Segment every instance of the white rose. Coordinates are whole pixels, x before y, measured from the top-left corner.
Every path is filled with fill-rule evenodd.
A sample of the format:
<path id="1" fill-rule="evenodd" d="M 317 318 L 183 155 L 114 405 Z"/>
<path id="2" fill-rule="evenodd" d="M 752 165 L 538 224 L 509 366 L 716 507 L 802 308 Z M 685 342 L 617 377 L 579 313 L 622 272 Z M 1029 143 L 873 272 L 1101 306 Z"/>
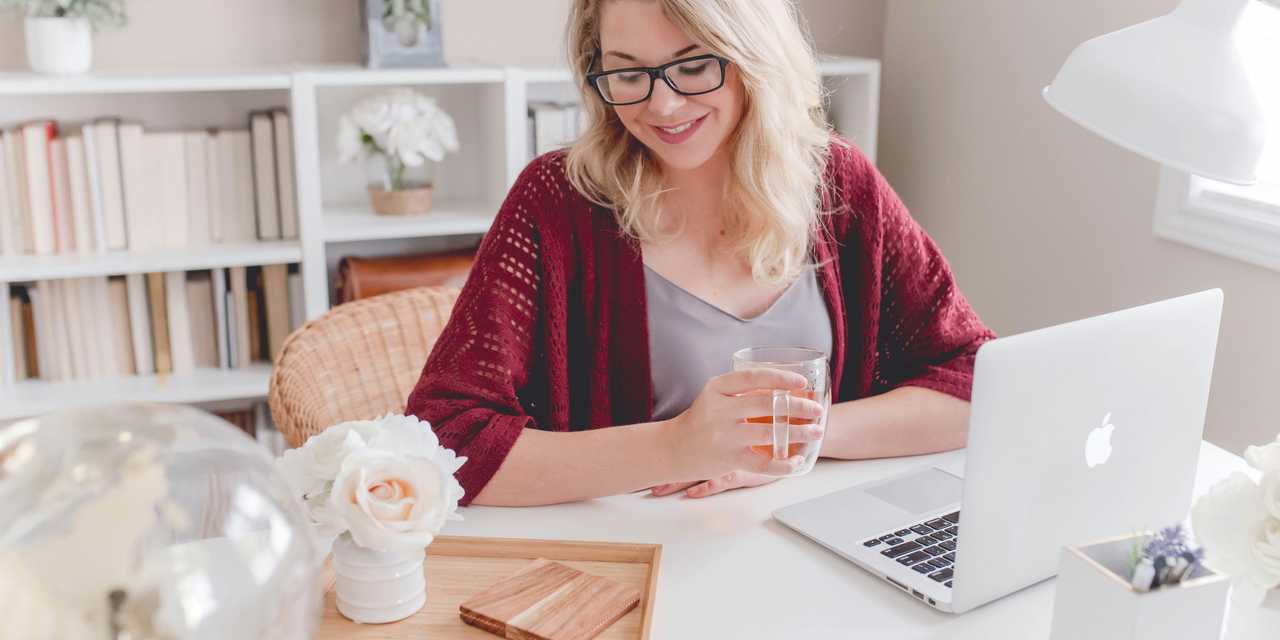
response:
<path id="1" fill-rule="evenodd" d="M 1271 587 L 1280 586 L 1280 520 L 1268 518 L 1264 525 L 1263 532 L 1263 538 L 1255 543 L 1254 550 L 1263 571 L 1272 577 Z"/>
<path id="2" fill-rule="evenodd" d="M 352 452 L 366 447 L 368 442 L 380 429 L 374 421 L 352 421 L 335 425 L 309 438 L 303 446 L 285 451 L 277 463 L 277 467 L 295 495 L 302 500 L 312 518 L 319 526 L 318 534 L 324 537 L 333 537 L 345 530 L 339 518 L 329 512 L 328 503 L 330 489 L 344 459 Z"/>
<path id="3" fill-rule="evenodd" d="M 1244 457 L 1249 464 L 1255 468 L 1265 473 L 1274 472 L 1280 472 L 1280 440 L 1263 446 L 1251 446 L 1247 447 Z"/>
<path id="4" fill-rule="evenodd" d="M 340 118 L 337 139 L 340 162 L 345 163 L 355 162 L 363 155 L 363 134 L 351 118 L 345 115 Z"/>
<path id="5" fill-rule="evenodd" d="M 1263 490 L 1244 474 L 1237 472 L 1216 484 L 1196 502 L 1192 510 L 1192 525 L 1195 535 L 1206 548 L 1205 561 L 1211 568 L 1236 578 L 1248 579 L 1262 589 L 1269 589 L 1280 585 L 1280 528 L 1280 524 L 1270 518 L 1263 504 Z"/>
<path id="6" fill-rule="evenodd" d="M 344 460 L 329 497 L 329 510 L 341 516 L 356 543 L 367 548 L 385 551 L 397 550 L 410 551 L 423 548 L 431 542 L 452 513 L 461 490 L 449 469 L 425 457 L 395 453 L 374 448 L 367 448 L 353 453 Z M 452 465 L 451 454 L 446 461 Z"/>
<path id="7" fill-rule="evenodd" d="M 1275 471 L 1262 474 L 1259 484 L 1262 492 L 1262 500 L 1265 509 L 1272 519 L 1280 521 L 1280 471 Z"/>

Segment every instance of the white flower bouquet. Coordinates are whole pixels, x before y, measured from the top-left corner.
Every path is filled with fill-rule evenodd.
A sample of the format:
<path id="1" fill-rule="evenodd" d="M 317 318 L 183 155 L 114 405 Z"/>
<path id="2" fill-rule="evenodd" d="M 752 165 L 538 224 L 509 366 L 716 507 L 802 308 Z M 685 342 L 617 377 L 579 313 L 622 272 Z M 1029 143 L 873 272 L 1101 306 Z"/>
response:
<path id="1" fill-rule="evenodd" d="M 311 437 L 302 447 L 286 451 L 276 464 L 293 491 L 301 499 L 320 534 L 328 541 L 348 531 L 355 544 L 370 550 L 392 552 L 419 552 L 433 541 L 447 520 L 461 520 L 456 511 L 464 490 L 453 475 L 467 459 L 440 445 L 429 424 L 412 416 L 389 414 L 375 420 L 344 422 Z"/>
<path id="2" fill-rule="evenodd" d="M 410 89 L 398 89 L 366 98 L 355 105 L 351 111 L 340 118 L 337 141 L 341 162 L 348 163 L 378 155 L 385 160 L 387 169 L 383 189 L 390 191 L 400 191 L 415 187 L 405 175 L 409 168 L 422 167 L 427 161 L 440 162 L 446 153 L 458 151 L 459 145 L 454 121 L 433 99 Z"/>
<path id="3" fill-rule="evenodd" d="M 1263 446 L 1249 446 L 1244 454 L 1247 462 L 1260 473 L 1256 482 L 1248 474 L 1237 472 L 1216 484 L 1196 502 L 1192 510 L 1192 528 L 1207 552 L 1206 562 L 1218 571 L 1248 582 L 1260 589 L 1269 590 L 1280 586 L 1280 439 Z"/>

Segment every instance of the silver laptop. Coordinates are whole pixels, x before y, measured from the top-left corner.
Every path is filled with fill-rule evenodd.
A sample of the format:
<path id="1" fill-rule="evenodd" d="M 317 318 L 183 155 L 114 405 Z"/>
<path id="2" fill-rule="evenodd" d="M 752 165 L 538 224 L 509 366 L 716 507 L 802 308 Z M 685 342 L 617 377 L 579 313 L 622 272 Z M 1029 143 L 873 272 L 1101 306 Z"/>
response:
<path id="1" fill-rule="evenodd" d="M 928 467 L 871 482 L 774 511 L 773 517 L 924 603 L 946 612 L 962 613 L 1055 575 L 1061 547 L 1166 526 L 1183 520 L 1189 509 L 1202 433 L 1222 307 L 1222 292 L 1215 289 L 984 343 L 977 355 L 964 470 Z"/>

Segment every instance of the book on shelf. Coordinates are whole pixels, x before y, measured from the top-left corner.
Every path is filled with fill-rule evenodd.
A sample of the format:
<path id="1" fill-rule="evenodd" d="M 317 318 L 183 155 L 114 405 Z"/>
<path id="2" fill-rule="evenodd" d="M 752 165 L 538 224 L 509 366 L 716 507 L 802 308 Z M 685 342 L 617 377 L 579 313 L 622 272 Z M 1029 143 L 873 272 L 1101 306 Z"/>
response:
<path id="1" fill-rule="evenodd" d="M 94 240 L 94 226 L 90 185 L 86 152 L 85 138 L 77 133 L 66 137 L 66 153 L 69 193 L 69 205 L 71 212 L 71 224 L 73 236 L 69 242 L 66 251 L 84 254 L 93 252 L 97 246 Z"/>
<path id="2" fill-rule="evenodd" d="M 288 286 L 288 265 L 282 264 L 262 266 L 262 297 L 264 304 L 268 350 L 266 354 L 268 360 L 274 362 L 290 331 L 290 304 Z"/>
<path id="3" fill-rule="evenodd" d="M 154 366 L 156 374 L 167 374 L 173 372 L 173 367 L 167 311 L 167 303 L 164 273 L 147 273 L 146 278 L 148 306 L 150 314 L 151 337 L 154 354 Z"/>
<path id="4" fill-rule="evenodd" d="M 230 286 L 228 312 L 233 321 L 228 335 L 233 339 L 232 367 L 237 368 L 245 368 L 252 362 L 251 353 L 247 271 L 246 267 L 232 267 L 228 270 Z"/>
<path id="5" fill-rule="evenodd" d="M 40 363 L 37 356 L 32 304 L 25 290 L 20 289 L 11 292 L 9 303 L 10 317 L 10 343 L 14 369 L 14 379 L 19 380 L 40 377 Z"/>
<path id="6" fill-rule="evenodd" d="M 125 278 L 127 294 L 129 324 L 132 337 L 134 372 L 139 375 L 150 375 L 156 373 L 152 342 L 152 334 L 145 274 L 127 274 Z"/>
<path id="7" fill-rule="evenodd" d="M 20 177 L 17 173 L 18 162 L 13 141 L 14 135 L 12 131 L 0 131 L 0 255 L 14 255 L 26 250 L 20 237 L 21 228 L 18 219 L 21 203 L 19 192 Z"/>
<path id="8" fill-rule="evenodd" d="M 298 208 L 291 117 L 285 108 L 251 112 L 244 129 L 152 130 L 137 121 L 108 117 L 74 125 L 45 120 L 0 126 L 0 256 L 103 253 L 109 251 L 145 252 L 166 249 L 201 248 L 220 243 L 244 243 L 298 238 Z"/>
<path id="9" fill-rule="evenodd" d="M 583 128 L 584 111 L 577 102 L 531 101 L 528 108 L 529 149 L 537 156 L 568 145 L 580 135 Z"/>
<path id="10" fill-rule="evenodd" d="M 195 370 L 195 360 L 194 345 L 192 341 L 191 322 L 187 296 L 187 275 L 184 271 L 164 273 L 166 308 L 173 373 L 178 374 L 189 373 Z"/>
<path id="11" fill-rule="evenodd" d="M 306 315 L 305 309 L 303 284 L 301 273 L 295 271 L 288 273 L 287 280 L 290 314 L 289 331 L 294 332 L 304 324 Z"/>
<path id="12" fill-rule="evenodd" d="M 274 126 L 270 112 L 255 112 L 250 114 L 250 127 L 253 158 L 254 189 L 257 214 L 257 236 L 263 240 L 276 240 L 281 238 L 278 191 L 276 181 Z"/>
<path id="13" fill-rule="evenodd" d="M 246 297 L 249 332 L 249 362 L 255 362 L 264 358 L 263 342 L 265 338 L 265 310 L 262 303 L 261 272 L 251 268 L 246 272 L 250 275 Z"/>
<path id="14" fill-rule="evenodd" d="M 72 226 L 70 170 L 68 163 L 66 138 L 51 138 L 48 145 L 50 183 L 52 192 L 53 230 L 53 253 L 66 253 L 74 250 L 74 240 Z"/>
<path id="15" fill-rule="evenodd" d="M 189 273 L 186 282 L 189 309 L 190 335 L 195 368 L 220 368 L 214 291 L 211 272 L 202 272 Z"/>
<path id="16" fill-rule="evenodd" d="M 256 208 L 253 178 L 251 141 L 249 131 L 217 131 L 213 143 L 217 148 L 218 164 L 217 177 L 221 187 L 216 201 L 218 208 L 212 211 L 214 242 L 233 243 L 254 242 L 257 238 Z"/>
<path id="17" fill-rule="evenodd" d="M 124 376 L 133 375 L 137 373 L 134 357 L 133 336 L 130 323 L 130 309 L 126 282 L 124 277 L 112 277 L 108 282 L 110 344 L 115 352 L 116 374 Z"/>
<path id="18" fill-rule="evenodd" d="M 101 201 L 101 207 L 94 215 L 100 217 L 102 224 L 97 227 L 101 234 L 96 246 L 101 250 L 123 250 L 127 248 L 128 230 L 126 225 L 123 176 L 120 157 L 119 119 L 103 118 L 90 125 L 94 133 L 95 153 L 91 156 L 97 160 L 90 168 L 90 176 L 94 174 L 93 166 L 97 166 L 98 186 L 92 187 Z"/>
<path id="19" fill-rule="evenodd" d="M 186 187 L 186 204 L 188 215 L 188 230 L 187 245 L 197 249 L 206 247 L 212 243 L 213 239 L 210 215 L 210 208 L 212 201 L 209 159 L 210 134 L 206 131 L 193 131 L 184 134 L 184 176 Z"/>
<path id="20" fill-rule="evenodd" d="M 29 247 L 29 252 L 45 256 L 55 252 L 54 218 L 55 214 L 51 176 L 51 162 L 50 145 L 56 133 L 56 125 L 50 121 L 42 121 L 21 126 L 18 133 L 21 143 L 20 164 L 20 175 L 24 177 L 26 198 L 24 211 L 18 215 L 25 219 L 25 232 L 30 235 L 24 241 L 24 246 Z"/>
<path id="21" fill-rule="evenodd" d="M 299 238 L 299 227 L 296 191 L 295 164 L 293 149 L 292 122 L 289 113 L 282 109 L 271 110 L 275 146 L 275 160 L 277 176 L 281 233 L 282 238 L 288 240 Z"/>
<path id="22" fill-rule="evenodd" d="M 17 284 L 10 287 L 9 333 L 2 348 L 12 351 L 14 380 L 37 378 L 49 381 L 89 380 L 121 376 L 163 374 L 180 375 L 202 369 L 245 368 L 256 362 L 270 362 L 301 315 L 288 288 L 297 273 L 290 273 L 291 265 L 273 265 L 51 280 Z"/>
<path id="23" fill-rule="evenodd" d="M 63 302 L 64 320 L 67 325 L 68 342 L 72 359 L 72 378 L 76 379 L 93 378 L 97 373 L 97 358 L 93 357 L 92 340 L 86 324 L 83 320 L 90 308 L 87 300 L 84 300 L 84 280 L 59 280 Z"/>
<path id="24" fill-rule="evenodd" d="M 232 368 L 231 354 L 233 349 L 231 341 L 232 338 L 229 327 L 235 327 L 233 316 L 229 315 L 227 281 L 226 268 L 215 268 L 210 271 L 213 300 L 216 337 L 217 359 L 218 367 L 224 369 Z"/>

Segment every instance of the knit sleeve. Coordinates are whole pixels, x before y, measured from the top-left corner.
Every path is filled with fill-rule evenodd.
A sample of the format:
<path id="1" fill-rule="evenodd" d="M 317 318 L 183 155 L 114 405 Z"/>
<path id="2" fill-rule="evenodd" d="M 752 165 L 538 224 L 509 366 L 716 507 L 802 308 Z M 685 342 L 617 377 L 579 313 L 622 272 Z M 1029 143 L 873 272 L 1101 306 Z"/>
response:
<path id="1" fill-rule="evenodd" d="M 970 399 L 976 351 L 981 344 L 995 337 L 979 318 L 962 293 L 946 260 L 935 243 L 913 217 L 884 177 L 870 161 L 855 150 L 856 157 L 848 170 L 855 174 L 852 178 L 870 206 L 869 234 L 878 240 L 879 279 L 878 314 L 877 360 L 873 380 L 873 394 L 905 386 L 930 388 L 965 400 Z"/>
<path id="2" fill-rule="evenodd" d="M 525 169 L 513 185 L 479 248 L 470 275 L 406 405 L 406 411 L 430 423 L 442 445 L 468 458 L 456 475 L 465 492 L 460 504 L 468 505 L 494 475 L 526 427 L 535 427 L 517 395 L 527 382 L 539 321 L 541 269 L 540 244 L 536 216 L 547 200 L 544 160 L 536 160 Z"/>

